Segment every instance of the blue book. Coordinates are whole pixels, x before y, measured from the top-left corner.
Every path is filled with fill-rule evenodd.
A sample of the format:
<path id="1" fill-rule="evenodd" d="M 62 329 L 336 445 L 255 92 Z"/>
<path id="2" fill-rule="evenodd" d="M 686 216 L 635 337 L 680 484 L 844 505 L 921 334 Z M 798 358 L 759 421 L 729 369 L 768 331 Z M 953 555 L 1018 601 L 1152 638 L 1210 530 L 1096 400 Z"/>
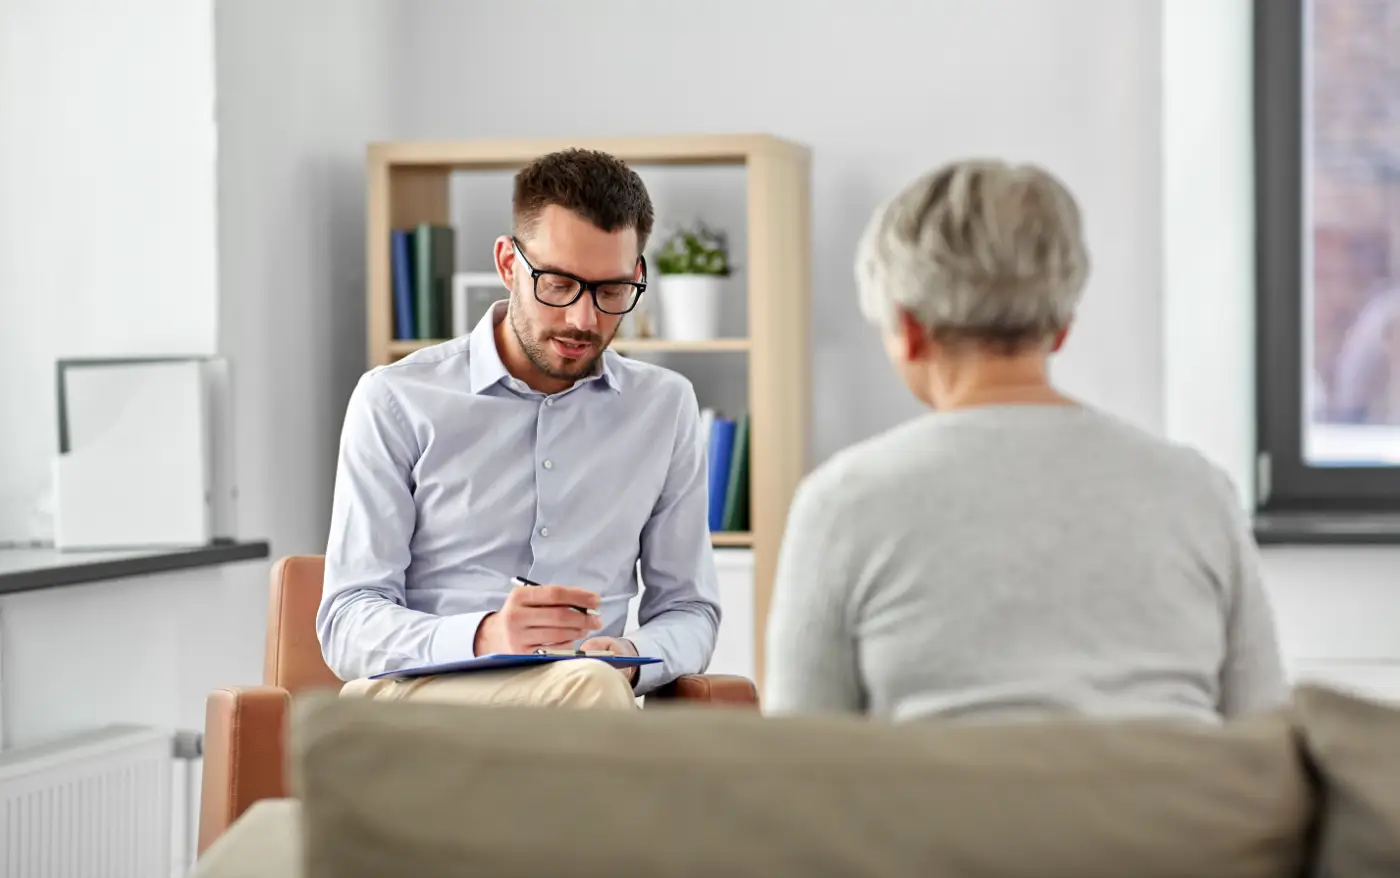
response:
<path id="1" fill-rule="evenodd" d="M 724 511 L 736 430 L 736 420 L 716 416 L 711 425 L 711 432 L 708 449 L 708 521 L 710 531 L 723 531 Z"/>
<path id="2" fill-rule="evenodd" d="M 395 340 L 411 340 L 416 337 L 413 306 L 414 289 L 411 256 L 412 250 L 412 231 L 396 229 L 391 231 L 391 248 L 394 336 Z"/>
<path id="3" fill-rule="evenodd" d="M 490 654 L 471 659 L 390 671 L 372 675 L 371 679 L 391 678 L 396 679 L 406 679 L 425 676 L 530 666 L 586 658 L 603 662 L 617 668 L 650 664 L 661 662 L 659 658 L 606 655 L 552 654 Z"/>

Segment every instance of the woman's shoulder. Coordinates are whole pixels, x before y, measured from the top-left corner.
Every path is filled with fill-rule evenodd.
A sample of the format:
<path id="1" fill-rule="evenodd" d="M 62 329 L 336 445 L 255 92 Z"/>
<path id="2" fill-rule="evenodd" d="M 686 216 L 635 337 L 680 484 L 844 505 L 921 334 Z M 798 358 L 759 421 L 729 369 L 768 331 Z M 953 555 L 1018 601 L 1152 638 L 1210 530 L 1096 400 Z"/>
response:
<path id="1" fill-rule="evenodd" d="M 907 478 L 911 464 L 927 454 L 928 446 L 921 436 L 928 428 L 926 416 L 893 426 L 841 448 L 817 466 L 803 479 L 798 492 L 811 502 L 834 504 L 859 501 L 863 496 L 880 493 L 889 483 L 897 483 Z"/>
<path id="2" fill-rule="evenodd" d="M 1193 447 L 1156 434 L 1121 417 L 1089 407 L 1074 406 L 1053 410 L 1047 407 L 924 414 L 844 447 L 814 469 L 803 482 L 803 494 L 816 503 L 858 506 L 921 481 L 934 481 L 949 488 L 970 481 L 986 489 L 986 476 L 1006 477 L 1016 470 L 1023 476 L 1049 453 L 1057 463 L 1052 471 L 1039 474 L 1050 479 L 1099 479 L 1156 488 L 1170 494 L 1189 494 L 1196 503 L 1236 505 L 1236 487 L 1226 471 Z M 1043 454 L 1027 454 L 1032 447 Z"/>
<path id="3" fill-rule="evenodd" d="M 1115 445 L 1124 456 L 1139 461 L 1144 468 L 1157 470 L 1160 475 L 1177 483 L 1197 488 L 1219 501 L 1235 493 L 1234 483 L 1224 467 L 1212 460 L 1196 447 L 1155 433 L 1111 414 L 1096 411 L 1094 414 L 1101 426 L 1106 442 Z"/>

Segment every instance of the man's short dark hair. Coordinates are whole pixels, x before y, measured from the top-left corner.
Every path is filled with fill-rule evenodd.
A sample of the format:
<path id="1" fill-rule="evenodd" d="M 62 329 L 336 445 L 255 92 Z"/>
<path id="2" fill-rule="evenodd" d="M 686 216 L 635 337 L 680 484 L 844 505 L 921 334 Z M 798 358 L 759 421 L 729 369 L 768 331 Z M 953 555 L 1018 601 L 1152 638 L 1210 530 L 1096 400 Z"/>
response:
<path id="1" fill-rule="evenodd" d="M 639 252 L 644 249 L 653 228 L 654 214 L 649 194 L 639 175 L 616 157 L 600 151 L 573 148 L 540 156 L 518 172 L 514 182 L 513 209 L 516 234 L 527 237 L 548 205 L 556 205 L 576 213 L 603 231 L 613 232 L 632 227 L 636 231 Z"/>

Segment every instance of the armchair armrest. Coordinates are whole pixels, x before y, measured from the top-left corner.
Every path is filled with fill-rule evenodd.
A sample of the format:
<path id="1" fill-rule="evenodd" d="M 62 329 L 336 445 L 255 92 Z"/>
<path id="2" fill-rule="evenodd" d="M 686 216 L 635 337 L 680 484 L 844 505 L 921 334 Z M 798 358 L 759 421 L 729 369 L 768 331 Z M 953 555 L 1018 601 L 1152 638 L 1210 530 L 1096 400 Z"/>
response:
<path id="1" fill-rule="evenodd" d="M 668 684 L 653 691 L 648 697 L 668 701 L 690 701 L 747 708 L 757 710 L 759 706 L 759 697 L 755 684 L 743 676 L 702 674 L 683 676 Z"/>
<path id="2" fill-rule="evenodd" d="M 290 705 L 290 695 L 286 689 L 270 686 L 223 687 L 210 693 L 207 699 L 198 851 L 202 854 L 244 811 L 257 801 L 286 796 L 284 732 Z"/>

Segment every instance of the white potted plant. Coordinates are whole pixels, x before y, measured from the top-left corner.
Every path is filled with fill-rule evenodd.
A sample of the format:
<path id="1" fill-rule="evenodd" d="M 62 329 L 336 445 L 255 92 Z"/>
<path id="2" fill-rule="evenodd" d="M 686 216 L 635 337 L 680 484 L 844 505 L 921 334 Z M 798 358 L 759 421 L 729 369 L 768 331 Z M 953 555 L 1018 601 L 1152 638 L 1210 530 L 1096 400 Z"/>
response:
<path id="1" fill-rule="evenodd" d="M 673 341 L 700 341 L 718 337 L 721 298 L 724 282 L 730 273 L 727 236 L 697 220 L 694 226 L 677 228 L 665 241 L 653 260 L 658 273 L 656 288 L 663 335 Z"/>

